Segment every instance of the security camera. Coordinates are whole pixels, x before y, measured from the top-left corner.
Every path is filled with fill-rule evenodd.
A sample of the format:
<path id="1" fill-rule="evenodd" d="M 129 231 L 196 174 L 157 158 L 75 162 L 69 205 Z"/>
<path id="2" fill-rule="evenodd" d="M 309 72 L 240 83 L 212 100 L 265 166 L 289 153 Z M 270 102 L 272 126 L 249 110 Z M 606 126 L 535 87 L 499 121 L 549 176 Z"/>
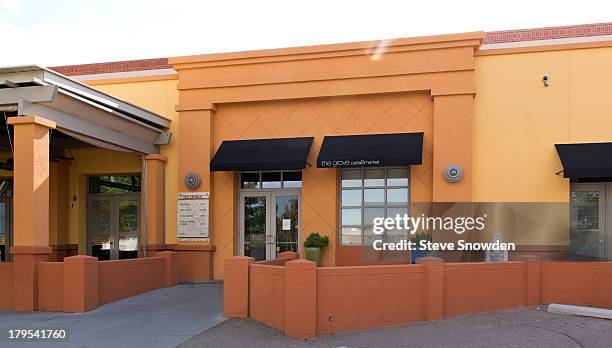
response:
<path id="1" fill-rule="evenodd" d="M 548 75 L 546 74 L 545 73 L 542 77 L 542 81 L 545 87 L 549 86 L 548 85 L 549 79 L 550 79 Z"/>

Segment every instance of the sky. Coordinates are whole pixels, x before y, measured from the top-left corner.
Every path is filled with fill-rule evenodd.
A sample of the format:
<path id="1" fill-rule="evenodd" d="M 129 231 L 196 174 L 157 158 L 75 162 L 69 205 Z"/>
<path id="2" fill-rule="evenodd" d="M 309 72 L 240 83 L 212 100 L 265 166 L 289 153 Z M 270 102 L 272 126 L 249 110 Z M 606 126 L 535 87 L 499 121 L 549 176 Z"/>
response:
<path id="1" fill-rule="evenodd" d="M 199 0 L 0 0 L 0 66 L 32 64 L 51 66 L 187 55 L 332 43 L 397 38 L 474 31 L 486 31 L 607 22 L 612 21 L 612 1 L 578 1 L 508 0 L 504 1 L 432 0 L 421 1 L 361 0 L 278 0 Z"/>

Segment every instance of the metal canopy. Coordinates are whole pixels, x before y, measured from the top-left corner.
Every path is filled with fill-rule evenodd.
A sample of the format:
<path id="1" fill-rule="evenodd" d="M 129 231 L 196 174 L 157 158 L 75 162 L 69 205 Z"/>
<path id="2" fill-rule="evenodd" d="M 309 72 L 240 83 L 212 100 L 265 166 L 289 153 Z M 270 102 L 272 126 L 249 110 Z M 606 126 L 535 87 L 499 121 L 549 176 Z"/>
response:
<path id="1" fill-rule="evenodd" d="M 158 145 L 168 144 L 171 135 L 167 131 L 170 125 L 170 120 L 161 116 L 98 91 L 50 70 L 36 66 L 0 67 L 0 112 L 16 111 L 18 116 L 27 115 L 36 115 L 56 122 L 58 130 L 90 144 L 115 150 L 125 150 L 146 154 L 159 153 Z"/>

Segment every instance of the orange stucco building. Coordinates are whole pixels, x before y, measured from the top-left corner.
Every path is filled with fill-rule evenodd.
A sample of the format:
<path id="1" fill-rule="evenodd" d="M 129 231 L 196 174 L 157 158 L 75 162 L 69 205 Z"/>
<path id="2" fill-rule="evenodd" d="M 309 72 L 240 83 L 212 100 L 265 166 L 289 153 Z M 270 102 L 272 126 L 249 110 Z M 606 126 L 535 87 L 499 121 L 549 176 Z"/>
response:
<path id="1" fill-rule="evenodd" d="M 112 275 L 113 260 L 146 259 L 147 272 L 166 271 L 163 281 L 146 285 L 149 289 L 182 281 L 224 279 L 224 259 L 242 255 L 265 261 L 285 251 L 304 252 L 303 243 L 311 232 L 329 237 L 329 246 L 322 250 L 322 267 L 411 262 L 411 253 L 379 253 L 372 250 L 372 218 L 399 214 L 444 216 L 489 214 L 488 229 L 460 237 L 473 241 L 490 241 L 493 234 L 518 246 L 508 258 L 531 255 L 557 260 L 582 257 L 599 260 L 612 259 L 612 224 L 605 225 L 612 178 L 601 161 L 595 165 L 576 161 L 587 153 L 605 153 L 611 124 L 612 103 L 607 96 L 606 82 L 612 75 L 607 63 L 612 57 L 612 23 L 567 27 L 485 33 L 479 32 L 412 38 L 49 68 L 17 67 L 0 69 L 0 108 L 8 121 L 0 135 L 2 153 L 0 193 L 1 248 L 0 278 L 16 279 L 12 290 L 0 289 L 0 308 L 39 309 L 37 273 L 41 262 L 45 281 L 53 281 L 53 272 L 76 272 L 86 293 L 86 278 L 95 269 L 97 282 Z M 53 308 L 91 308 L 87 303 L 67 303 L 63 293 L 41 300 Z M 451 261 L 481 261 L 486 255 L 477 252 L 441 253 L 437 255 Z M 131 288 L 120 294 L 100 290 L 97 304 L 138 292 Z M 426 238 L 441 242 L 458 237 L 430 231 Z M 384 237 L 392 242 L 410 236 L 390 233 Z M 584 150 L 569 145 L 582 143 L 600 144 Z M 61 265 L 64 257 L 90 255 L 75 259 Z"/>

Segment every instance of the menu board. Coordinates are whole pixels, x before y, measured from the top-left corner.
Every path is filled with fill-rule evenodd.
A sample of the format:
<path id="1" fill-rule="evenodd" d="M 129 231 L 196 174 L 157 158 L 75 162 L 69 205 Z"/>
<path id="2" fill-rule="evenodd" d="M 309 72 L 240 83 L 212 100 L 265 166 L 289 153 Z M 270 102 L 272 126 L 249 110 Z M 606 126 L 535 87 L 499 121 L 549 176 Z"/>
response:
<path id="1" fill-rule="evenodd" d="M 209 207 L 209 200 L 210 196 L 209 192 L 179 192 L 177 199 L 177 237 L 178 241 L 208 241 Z"/>

